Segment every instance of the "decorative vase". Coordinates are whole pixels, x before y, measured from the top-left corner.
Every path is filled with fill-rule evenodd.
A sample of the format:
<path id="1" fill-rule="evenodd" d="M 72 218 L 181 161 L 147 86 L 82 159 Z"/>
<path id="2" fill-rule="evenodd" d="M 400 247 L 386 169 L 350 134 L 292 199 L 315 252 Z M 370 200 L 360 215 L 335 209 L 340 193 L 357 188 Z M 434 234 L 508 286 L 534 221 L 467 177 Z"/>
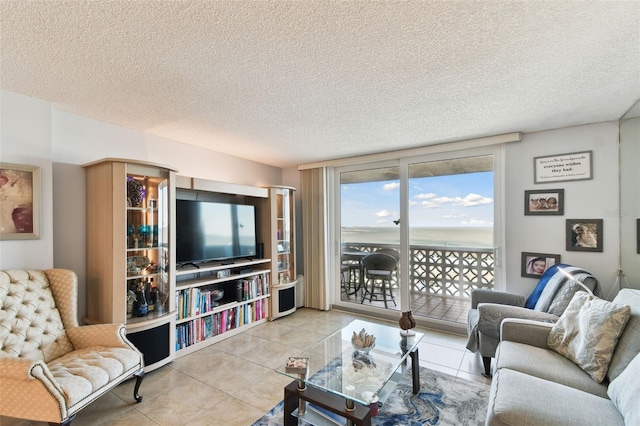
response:
<path id="1" fill-rule="evenodd" d="M 402 315 L 399 321 L 399 324 L 402 329 L 403 330 L 399 333 L 403 336 L 403 340 L 407 337 L 415 335 L 415 331 L 410 330 L 416 326 L 416 322 L 412 315 L 411 311 L 406 311 L 401 313 Z"/>
<path id="2" fill-rule="evenodd" d="M 404 311 L 406 312 L 402 312 L 402 316 L 399 320 L 399 325 L 403 330 L 407 330 L 412 328 L 415 327 L 415 321 L 412 316 L 410 311 Z"/>

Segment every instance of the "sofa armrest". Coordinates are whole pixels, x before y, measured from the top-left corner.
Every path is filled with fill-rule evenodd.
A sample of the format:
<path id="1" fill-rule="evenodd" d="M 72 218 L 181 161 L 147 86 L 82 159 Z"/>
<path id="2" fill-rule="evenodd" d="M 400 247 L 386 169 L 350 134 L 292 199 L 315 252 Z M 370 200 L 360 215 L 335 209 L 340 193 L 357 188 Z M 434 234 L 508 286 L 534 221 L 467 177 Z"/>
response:
<path id="1" fill-rule="evenodd" d="M 513 342 L 526 344 L 546 349 L 548 348 L 547 341 L 548 335 L 553 326 L 553 323 L 523 319 L 509 318 L 504 320 L 501 325 L 501 341 L 507 340 Z"/>
<path id="2" fill-rule="evenodd" d="M 73 347 L 77 350 L 95 346 L 121 347 L 135 349 L 135 348 L 126 338 L 126 327 L 122 324 L 96 324 L 94 325 L 87 325 L 69 328 L 66 330 Z"/>
<path id="3" fill-rule="evenodd" d="M 15 358 L 1 357 L 0 362 L 0 412 L 2 416 L 36 419 L 52 423 L 61 423 L 68 418 L 68 410 L 67 401 L 63 390 L 44 361 L 25 358 Z"/>
<path id="4" fill-rule="evenodd" d="M 27 381 L 39 380 L 45 383 L 47 388 L 54 389 L 61 395 L 64 393 L 44 361 L 40 360 L 34 360 L 26 358 L 0 357 L 0 383 L 6 380 L 17 381 Z"/>
<path id="5" fill-rule="evenodd" d="M 490 303 L 483 303 L 478 306 L 479 315 L 478 328 L 480 332 L 496 338 L 500 338 L 500 326 L 504 319 L 511 318 L 518 318 L 539 321 L 553 322 L 557 321 L 558 316 L 522 307 L 512 306 Z"/>
<path id="6" fill-rule="evenodd" d="M 503 292 L 483 289 L 474 289 L 471 294 L 471 308 L 476 309 L 480 303 L 491 303 L 524 307 L 526 299 L 522 296 L 514 293 Z"/>

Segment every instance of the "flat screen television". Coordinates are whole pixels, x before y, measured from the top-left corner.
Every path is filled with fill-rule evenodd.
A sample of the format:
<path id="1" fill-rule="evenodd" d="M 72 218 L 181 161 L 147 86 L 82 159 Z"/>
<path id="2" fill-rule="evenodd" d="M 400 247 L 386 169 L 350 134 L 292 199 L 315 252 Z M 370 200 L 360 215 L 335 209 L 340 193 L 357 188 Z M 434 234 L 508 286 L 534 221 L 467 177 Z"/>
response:
<path id="1" fill-rule="evenodd" d="M 177 264 L 198 263 L 256 256 L 256 217 L 255 206 L 238 204 L 203 201 L 183 200 L 177 199 L 176 204 L 176 260 Z"/>

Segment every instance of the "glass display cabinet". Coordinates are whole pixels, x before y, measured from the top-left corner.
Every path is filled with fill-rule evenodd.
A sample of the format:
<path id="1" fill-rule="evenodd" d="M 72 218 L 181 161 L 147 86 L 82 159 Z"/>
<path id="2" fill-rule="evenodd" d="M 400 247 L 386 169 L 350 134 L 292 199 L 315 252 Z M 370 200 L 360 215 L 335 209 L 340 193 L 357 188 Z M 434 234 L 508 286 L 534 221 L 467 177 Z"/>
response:
<path id="1" fill-rule="evenodd" d="M 296 286 L 297 282 L 295 258 L 295 188 L 282 186 L 274 186 L 269 188 L 269 200 L 271 215 L 271 246 L 268 255 L 272 259 L 271 314 L 271 320 L 294 312 L 296 308 Z"/>
<path id="2" fill-rule="evenodd" d="M 173 235 L 175 231 L 175 215 L 172 200 L 175 192 L 174 171 L 164 166 L 131 160 L 107 159 L 85 165 L 87 192 L 87 318 L 86 323 L 125 323 L 128 337 L 145 356 L 145 371 L 150 371 L 172 361 L 175 350 L 175 302 L 172 296 L 175 291 Z"/>

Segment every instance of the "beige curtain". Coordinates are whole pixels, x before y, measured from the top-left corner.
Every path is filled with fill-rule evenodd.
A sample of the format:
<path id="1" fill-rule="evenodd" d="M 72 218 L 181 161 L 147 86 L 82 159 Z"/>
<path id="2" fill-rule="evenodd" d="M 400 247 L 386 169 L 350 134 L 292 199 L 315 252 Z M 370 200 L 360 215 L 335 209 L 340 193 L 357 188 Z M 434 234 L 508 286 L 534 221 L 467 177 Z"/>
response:
<path id="1" fill-rule="evenodd" d="M 326 208 L 325 183 L 325 168 L 320 168 L 301 170 L 302 224 L 303 230 L 304 272 L 305 294 L 304 301 L 306 307 L 324 310 L 330 309 L 326 279 L 326 217 L 325 212 Z"/>

